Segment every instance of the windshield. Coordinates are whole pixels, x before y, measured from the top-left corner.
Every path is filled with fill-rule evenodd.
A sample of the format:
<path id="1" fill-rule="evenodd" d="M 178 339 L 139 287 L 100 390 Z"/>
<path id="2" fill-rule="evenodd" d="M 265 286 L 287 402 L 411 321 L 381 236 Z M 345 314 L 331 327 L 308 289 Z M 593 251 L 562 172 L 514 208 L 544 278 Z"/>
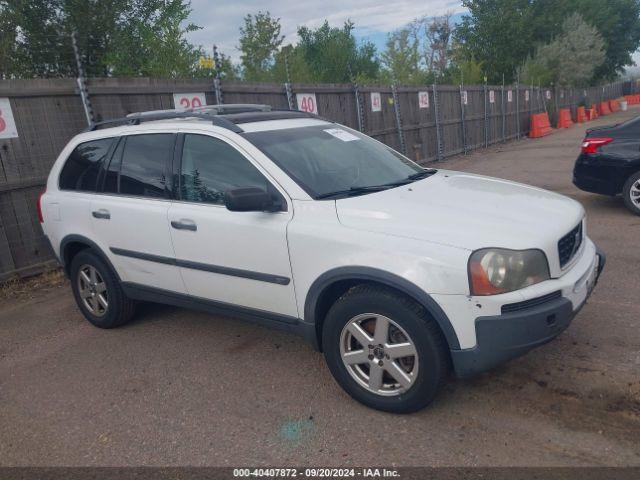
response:
<path id="1" fill-rule="evenodd" d="M 313 198 L 330 198 L 335 193 L 335 197 L 367 193 L 393 187 L 412 181 L 411 177 L 424 171 L 421 167 L 385 146 L 362 134 L 344 129 L 332 123 L 315 126 L 247 133 L 244 135 L 290 176 Z"/>

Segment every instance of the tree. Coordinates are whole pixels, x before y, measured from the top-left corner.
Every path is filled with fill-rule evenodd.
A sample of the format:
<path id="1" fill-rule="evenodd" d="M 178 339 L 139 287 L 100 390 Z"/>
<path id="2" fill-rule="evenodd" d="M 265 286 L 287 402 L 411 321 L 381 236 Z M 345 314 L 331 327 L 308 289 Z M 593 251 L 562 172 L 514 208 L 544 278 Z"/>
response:
<path id="1" fill-rule="evenodd" d="M 464 16 L 455 33 L 456 39 L 467 52 L 468 58 L 473 57 L 482 63 L 486 71 L 489 82 L 497 83 L 502 81 L 503 73 L 507 82 L 513 81 L 515 70 L 531 52 L 534 38 L 530 22 L 531 1 L 527 0 L 464 0 L 463 5 L 469 9 L 469 15 Z"/>
<path id="2" fill-rule="evenodd" d="M 244 17 L 244 24 L 240 29 L 240 44 L 239 48 L 242 53 L 241 58 L 245 79 L 251 81 L 262 81 L 269 80 L 269 70 L 273 65 L 275 60 L 275 56 L 284 39 L 280 34 L 281 30 L 280 19 L 271 17 L 270 13 L 268 12 L 259 12 L 254 15 L 249 14 Z"/>
<path id="3" fill-rule="evenodd" d="M 15 47 L 18 33 L 17 28 L 17 22 L 14 13 L 10 10 L 6 1 L 0 0 L 0 79 L 8 77 L 10 72 L 14 69 L 13 65 L 16 55 Z"/>
<path id="4" fill-rule="evenodd" d="M 185 23 L 191 10 L 186 0 L 54 0 L 0 1 L 0 26 L 9 25 L 11 51 L 12 59 L 3 74 L 10 77 L 59 77 L 76 75 L 76 67 L 71 42 L 71 33 L 76 31 L 78 44 L 88 76 L 105 76 L 114 74 L 172 76 L 187 75 L 192 72 L 200 50 L 186 42 L 185 34 L 200 27 Z M 6 50 L 4 37 L 0 44 L 0 55 Z"/>
<path id="5" fill-rule="evenodd" d="M 314 81 L 313 76 L 308 66 L 304 57 L 304 53 L 301 47 L 289 44 L 281 48 L 275 57 L 275 62 L 272 71 L 272 81 L 282 83 L 286 82 L 299 83 L 311 83 Z"/>
<path id="6" fill-rule="evenodd" d="M 381 56 L 381 61 L 385 75 L 385 80 L 407 85 L 419 83 L 422 73 L 419 66 L 419 42 L 414 29 L 409 27 L 405 27 L 394 32 L 389 35 L 386 42 L 386 47 Z"/>
<path id="7" fill-rule="evenodd" d="M 484 79 L 482 64 L 477 61 L 472 57 L 468 59 L 459 48 L 453 47 L 450 66 L 447 72 L 447 83 L 455 84 L 459 85 L 464 84 L 471 85 L 483 83 Z"/>
<path id="8" fill-rule="evenodd" d="M 135 76 L 170 77 L 191 76 L 197 68 L 197 62 L 203 51 L 191 45 L 185 38 L 186 34 L 200 28 L 190 23 L 184 25 L 191 11 L 182 0 L 156 0 L 151 2 L 138 12 L 136 18 L 130 18 L 129 21 L 118 27 L 110 44 L 105 59 L 111 75 L 118 76 Z"/>
<path id="9" fill-rule="evenodd" d="M 580 14 L 574 13 L 564 21 L 562 33 L 549 43 L 538 48 L 534 56 L 529 58 L 522 67 L 520 78 L 526 83 L 552 84 L 563 87 L 585 86 L 589 84 L 595 72 L 603 63 L 605 59 L 604 42 L 596 29 L 585 22 Z"/>
<path id="10" fill-rule="evenodd" d="M 298 34 L 300 38 L 299 47 L 315 82 L 326 82 L 347 83 L 355 80 L 361 83 L 378 78 L 380 64 L 376 57 L 376 48 L 371 42 L 364 42 L 358 46 L 352 32 L 355 24 L 347 20 L 342 28 L 330 27 L 327 20 L 323 25 L 314 30 L 304 26 L 298 28 Z"/>
<path id="11" fill-rule="evenodd" d="M 448 13 L 439 17 L 424 17 L 416 21 L 417 28 L 424 33 L 424 58 L 428 72 L 433 72 L 433 76 L 442 78 L 445 74 L 450 64 L 451 43 L 453 31 L 451 24 L 451 14 Z"/>
<path id="12" fill-rule="evenodd" d="M 468 54 L 483 64 L 490 82 L 501 82 L 503 74 L 506 81 L 513 81 L 517 69 L 534 51 L 536 46 L 548 43 L 561 32 L 563 21 L 573 13 L 580 13 L 585 21 L 596 28 L 604 41 L 606 52 L 605 62 L 595 71 L 593 81 L 615 78 L 625 66 L 632 63 L 631 54 L 640 46 L 640 0 L 463 0 L 463 5 L 469 9 L 469 15 L 465 16 L 456 30 L 455 36 Z"/>

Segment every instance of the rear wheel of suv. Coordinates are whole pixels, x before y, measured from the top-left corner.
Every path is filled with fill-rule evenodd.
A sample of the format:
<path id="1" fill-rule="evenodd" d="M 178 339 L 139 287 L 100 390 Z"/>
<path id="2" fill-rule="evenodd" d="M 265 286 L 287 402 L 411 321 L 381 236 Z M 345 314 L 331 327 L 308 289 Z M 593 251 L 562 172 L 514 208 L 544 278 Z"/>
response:
<path id="1" fill-rule="evenodd" d="M 86 319 L 94 325 L 101 328 L 115 328 L 128 322 L 133 315 L 136 303 L 125 295 L 115 274 L 102 258 L 90 250 L 84 250 L 77 254 L 73 259 L 70 270 L 70 278 L 75 299 L 78 306 Z"/>
<path id="2" fill-rule="evenodd" d="M 385 287 L 364 284 L 353 288 L 340 298 L 330 309 L 325 320 L 323 330 L 323 347 L 327 363 L 335 379 L 353 398 L 372 408 L 397 413 L 406 413 L 419 410 L 431 402 L 446 379 L 449 371 L 449 359 L 446 341 L 434 320 L 428 314 L 424 308 L 409 298 Z"/>
<path id="3" fill-rule="evenodd" d="M 623 188 L 623 196 L 624 202 L 626 206 L 629 210 L 637 215 L 640 215 L 640 172 L 637 172 L 629 177 L 626 182 Z"/>

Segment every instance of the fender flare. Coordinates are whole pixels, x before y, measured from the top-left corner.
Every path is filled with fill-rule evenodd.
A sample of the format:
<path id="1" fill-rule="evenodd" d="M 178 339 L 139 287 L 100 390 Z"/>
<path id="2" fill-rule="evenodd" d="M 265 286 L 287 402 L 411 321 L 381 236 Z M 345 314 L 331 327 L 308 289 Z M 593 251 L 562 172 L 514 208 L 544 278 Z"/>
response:
<path id="1" fill-rule="evenodd" d="M 304 321 L 319 327 L 318 319 L 315 318 L 316 307 L 323 292 L 333 283 L 345 280 L 355 280 L 370 281 L 382 284 L 403 292 L 425 308 L 438 324 L 446 339 L 450 349 L 459 351 L 460 347 L 457 335 L 448 317 L 439 305 L 430 295 L 413 283 L 401 277 L 383 270 L 370 267 L 351 266 L 349 267 L 339 267 L 328 271 L 319 276 L 312 284 L 306 296 L 304 308 Z M 318 344 L 320 339 L 318 336 Z"/>
<path id="2" fill-rule="evenodd" d="M 84 244 L 93 251 L 100 256 L 102 260 L 106 263 L 116 276 L 119 282 L 121 282 L 121 278 L 109 258 L 99 246 L 95 242 L 84 236 L 75 234 L 70 234 L 63 238 L 60 243 L 60 260 L 67 275 L 69 275 L 69 268 L 70 266 L 65 254 L 65 250 L 68 245 L 75 242 Z"/>

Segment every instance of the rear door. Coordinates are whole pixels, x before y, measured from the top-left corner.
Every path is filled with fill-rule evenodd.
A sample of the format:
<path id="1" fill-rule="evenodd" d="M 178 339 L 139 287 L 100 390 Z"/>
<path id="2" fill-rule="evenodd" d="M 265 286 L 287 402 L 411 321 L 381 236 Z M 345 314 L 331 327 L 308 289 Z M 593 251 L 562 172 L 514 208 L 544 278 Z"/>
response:
<path id="1" fill-rule="evenodd" d="M 176 198 L 169 211 L 169 223 L 177 260 L 189 295 L 210 300 L 293 317 L 298 317 L 287 244 L 287 226 L 292 217 L 292 209 L 284 195 L 258 166 L 225 139 L 209 135 L 187 133 L 180 137 L 182 157 L 176 168 L 178 183 Z M 271 192 L 280 199 L 286 211 L 274 212 L 232 212 L 225 207 L 223 199 L 225 190 L 241 187 L 258 187 Z"/>
<path id="2" fill-rule="evenodd" d="M 174 263 L 174 254 L 167 222 L 171 194 L 169 178 L 173 159 L 176 137 L 174 133 L 142 133 L 122 137 L 100 181 L 101 187 L 93 200 L 91 209 L 96 240 L 100 242 L 100 246 L 110 257 L 122 280 L 143 286 L 181 293 L 185 292 L 184 284 Z"/>
<path id="3" fill-rule="evenodd" d="M 113 137 L 85 141 L 77 145 L 70 154 L 60 172 L 58 179 L 58 190 L 46 195 L 44 218 L 45 222 L 43 226 L 53 245 L 58 246 L 65 236 L 70 234 L 93 238 L 93 225 L 91 213 L 91 208 L 97 186 L 100 171 L 111 156 L 118 139 Z"/>

